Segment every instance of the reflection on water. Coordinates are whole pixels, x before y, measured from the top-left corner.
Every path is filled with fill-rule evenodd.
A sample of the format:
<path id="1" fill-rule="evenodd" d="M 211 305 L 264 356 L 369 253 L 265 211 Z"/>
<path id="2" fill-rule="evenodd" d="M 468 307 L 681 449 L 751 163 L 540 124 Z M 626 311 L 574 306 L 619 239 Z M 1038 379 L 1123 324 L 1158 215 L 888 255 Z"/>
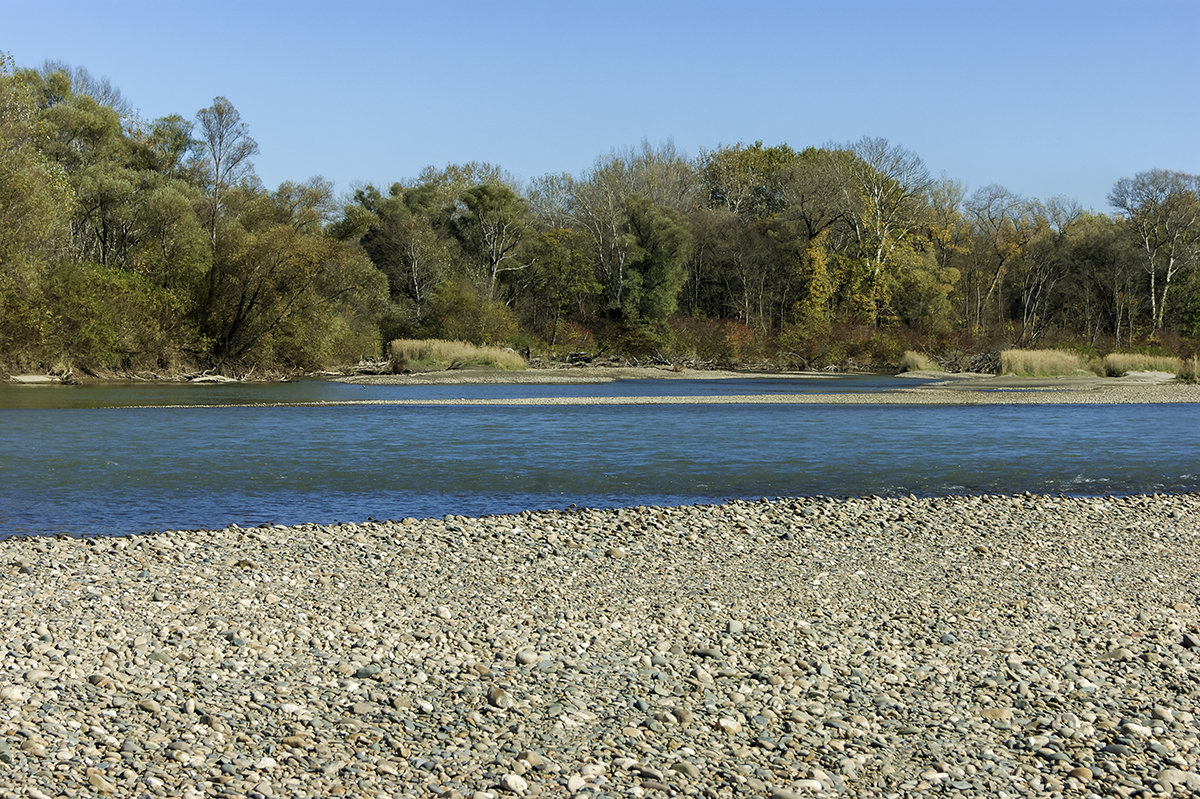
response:
<path id="1" fill-rule="evenodd" d="M 848 390 L 872 391 L 897 385 L 890 377 L 859 381 L 715 381 L 646 381 L 580 386 L 469 386 L 369 387 L 307 381 L 281 385 L 102 387 L 51 389 L 36 403 L 25 399 L 45 387 L 0 390 L 0 533 L 120 534 L 157 529 L 318 522 L 521 511 L 525 509 L 697 502 L 759 496 L 1042 492 L 1088 494 L 1200 490 L 1200 405 L 836 406 L 691 405 L 669 406 L 295 406 L 273 407 L 266 403 L 421 397 L 614 396 L 613 392 L 697 394 Z M 211 407 L 258 402 L 262 407 Z M 186 405 L 170 408 L 104 406 Z"/>

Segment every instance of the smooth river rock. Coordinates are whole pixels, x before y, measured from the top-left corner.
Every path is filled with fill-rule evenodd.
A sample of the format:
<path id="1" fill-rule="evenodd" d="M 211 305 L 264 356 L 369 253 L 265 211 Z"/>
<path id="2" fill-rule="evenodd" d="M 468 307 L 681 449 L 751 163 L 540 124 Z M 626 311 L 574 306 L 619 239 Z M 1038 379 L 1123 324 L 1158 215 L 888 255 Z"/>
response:
<path id="1" fill-rule="evenodd" d="M 1200 498 L 1193 496 L 1072 497 L 1017 496 L 778 499 L 695 507 L 533 512 L 504 516 L 166 532 L 118 539 L 11 538 L 0 541 L 0 797 L 78 796 L 665 797 L 1181 796 L 1200 792 Z"/>

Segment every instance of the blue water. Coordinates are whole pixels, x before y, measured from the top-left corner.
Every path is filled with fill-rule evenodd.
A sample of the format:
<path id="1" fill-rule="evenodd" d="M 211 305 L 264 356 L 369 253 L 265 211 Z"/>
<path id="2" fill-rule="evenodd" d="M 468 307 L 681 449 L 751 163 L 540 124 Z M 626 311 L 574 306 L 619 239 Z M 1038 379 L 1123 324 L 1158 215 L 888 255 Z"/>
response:
<path id="1" fill-rule="evenodd" d="M 85 386 L 40 385 L 30 386 L 0 385 L 0 409 L 25 408 L 86 408 L 176 405 L 220 405 L 376 401 L 412 399 L 669 396 L 830 393 L 856 393 L 881 391 L 928 381 L 871 375 L 836 377 L 626 380 L 592 384 L 406 385 L 363 385 L 321 380 L 301 380 L 285 383 L 241 383 L 219 384 L 154 383 L 89 385 Z"/>
<path id="2" fill-rule="evenodd" d="M 955 406 L 897 405 L 321 406 L 302 403 L 403 398 L 728 394 L 883 390 L 898 387 L 894 377 L 839 380 L 642 381 L 578 386 L 360 386 L 314 381 L 277 385 L 89 387 L 13 387 L 0 390 L 0 535 L 57 533 L 101 535 L 267 523 L 285 524 L 510 512 L 528 509 L 672 504 L 767 496 L 1038 492 L 1081 494 L 1199 491 L 1200 483 L 1200 404 Z"/>

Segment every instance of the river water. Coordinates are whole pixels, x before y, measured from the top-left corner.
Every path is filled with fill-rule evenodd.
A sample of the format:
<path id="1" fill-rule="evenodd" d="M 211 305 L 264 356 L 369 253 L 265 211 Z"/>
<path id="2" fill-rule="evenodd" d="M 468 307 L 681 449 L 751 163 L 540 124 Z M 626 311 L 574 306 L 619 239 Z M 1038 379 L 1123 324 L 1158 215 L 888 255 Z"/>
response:
<path id="1" fill-rule="evenodd" d="M 114 535 L 156 530 L 345 521 L 587 507 L 676 504 L 791 495 L 860 495 L 1036 492 L 1086 494 L 1200 491 L 1200 404 L 1142 405 L 667 405 L 540 406 L 474 405 L 320 405 L 316 403 L 468 398 L 585 397 L 871 392 L 897 387 L 896 377 L 822 379 L 649 380 L 587 385 L 360 386 L 313 380 L 281 384 L 0 387 L 0 536 L 29 534 Z"/>

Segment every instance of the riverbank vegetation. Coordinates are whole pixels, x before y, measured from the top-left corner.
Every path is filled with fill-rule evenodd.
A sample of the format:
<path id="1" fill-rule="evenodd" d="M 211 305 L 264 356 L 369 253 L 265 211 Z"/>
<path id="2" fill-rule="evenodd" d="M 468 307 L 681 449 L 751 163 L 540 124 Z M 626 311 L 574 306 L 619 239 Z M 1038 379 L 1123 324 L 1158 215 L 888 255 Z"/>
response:
<path id="1" fill-rule="evenodd" d="M 505 370 L 520 370 L 526 368 L 527 363 L 521 355 L 510 349 L 475 345 L 459 341 L 398 339 L 389 343 L 388 354 L 392 370 L 398 373 L 409 371 L 441 371 L 474 367 Z"/>
<path id="2" fill-rule="evenodd" d="M 903 355 L 899 364 L 900 372 L 934 371 L 938 371 L 942 369 L 941 365 L 929 356 L 919 352 L 908 350 Z"/>
<path id="3" fill-rule="evenodd" d="M 1161 356 L 1119 352 L 1106 355 L 1102 362 L 1105 376 L 1119 377 L 1132 372 L 1160 372 L 1180 375 L 1184 368 L 1184 360 L 1173 356 Z"/>
<path id="4" fill-rule="evenodd" d="M 1056 349 L 1034 350 L 1010 349 L 1000 353 L 1000 374 L 1030 377 L 1042 377 L 1072 375 L 1092 372 L 1087 359 L 1078 353 Z"/>
<path id="5" fill-rule="evenodd" d="M 1156 168 L 1114 182 L 1110 214 L 1085 210 L 1069 198 L 1027 199 L 995 184 L 970 191 L 950 178 L 934 178 L 918 155 L 878 137 L 810 147 L 738 143 L 686 155 L 669 143 L 612 151 L 579 175 L 548 174 L 520 184 L 498 166 L 475 162 L 449 165 L 383 186 L 365 185 L 340 198 L 320 176 L 265 188 L 252 170 L 257 145 L 233 104 L 221 96 L 193 115 L 141 120 L 118 90 L 82 69 L 53 64 L 21 70 L 4 58 L 0 76 L 0 369 L 42 371 L 65 365 L 84 370 L 303 370 L 378 359 L 392 339 L 442 339 L 510 348 L 553 357 L 584 353 L 724 366 L 899 367 L 906 351 L 924 352 L 950 368 L 971 368 L 979 353 L 1063 348 L 1090 362 L 1114 351 L 1192 359 L 1200 328 L 1200 178 Z"/>

